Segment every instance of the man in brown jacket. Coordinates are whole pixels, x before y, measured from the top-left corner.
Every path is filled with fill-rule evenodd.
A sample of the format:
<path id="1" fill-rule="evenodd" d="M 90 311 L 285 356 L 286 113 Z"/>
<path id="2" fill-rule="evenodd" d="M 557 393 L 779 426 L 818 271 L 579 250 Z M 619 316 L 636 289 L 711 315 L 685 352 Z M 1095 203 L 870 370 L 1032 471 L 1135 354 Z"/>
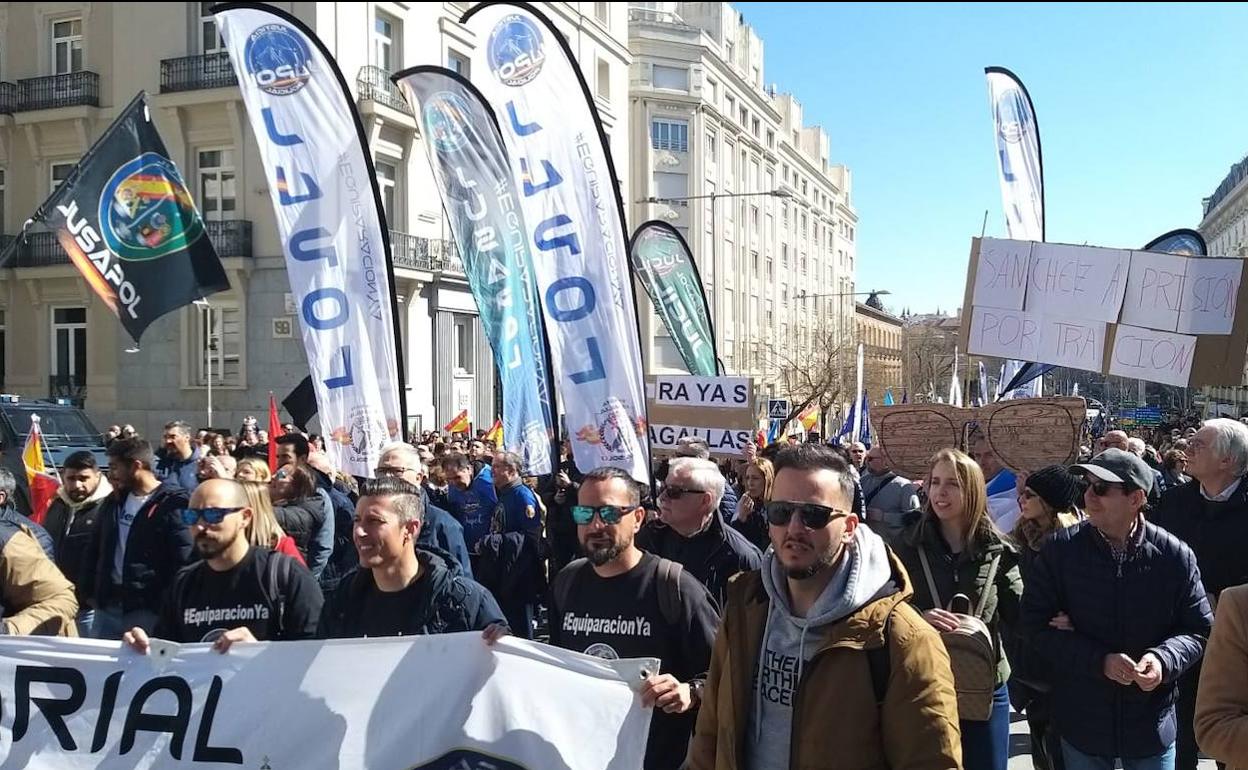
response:
<path id="1" fill-rule="evenodd" d="M 762 570 L 739 575 L 730 583 L 724 620 L 716 640 L 709 675 L 688 758 L 690 770 L 786 770 L 793 767 L 812 768 L 874 767 L 956 770 L 961 764 L 957 703 L 948 657 L 936 631 L 907 603 L 912 588 L 903 567 L 875 534 L 851 513 L 854 483 L 847 463 L 828 447 L 803 443 L 778 453 L 772 499 L 765 507 L 773 551 L 765 556 Z"/>
<path id="2" fill-rule="evenodd" d="M 45 635 L 78 636 L 75 621 L 78 606 L 73 587 L 48 556 L 28 528 L 9 522 L 0 522 L 0 633 L 12 635 Z"/>

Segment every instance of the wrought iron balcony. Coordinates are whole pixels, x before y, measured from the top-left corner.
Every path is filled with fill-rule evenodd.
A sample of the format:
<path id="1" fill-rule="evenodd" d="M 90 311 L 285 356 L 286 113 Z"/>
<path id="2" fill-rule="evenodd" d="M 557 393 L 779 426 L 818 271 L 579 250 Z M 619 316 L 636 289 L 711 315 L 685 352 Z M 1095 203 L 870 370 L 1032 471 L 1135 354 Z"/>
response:
<path id="1" fill-rule="evenodd" d="M 432 272 L 438 271 L 463 274 L 464 269 L 454 243 L 448 240 L 427 238 L 396 231 L 390 231 L 393 260 L 395 267 L 401 267 Z"/>
<path id="2" fill-rule="evenodd" d="M 216 52 L 161 60 L 161 93 L 177 92 L 234 86 L 238 84 L 235 71 L 226 52 Z"/>
<path id="3" fill-rule="evenodd" d="M 36 232 L 27 234 L 23 242 L 18 244 L 16 253 L 13 259 L 9 264 L 14 267 L 39 267 L 66 264 L 70 263 L 69 256 L 57 241 L 55 232 Z M 21 236 L 5 236 L 5 246 L 11 240 Z"/>
<path id="4" fill-rule="evenodd" d="M 15 111 L 29 111 L 83 105 L 99 107 L 99 74 L 88 71 L 81 71 L 72 73 L 39 77 L 19 80 L 16 85 L 18 94 Z"/>
<path id="5" fill-rule="evenodd" d="M 205 221 L 206 230 L 219 257 L 252 257 L 252 222 L 245 220 Z"/>
<path id="6" fill-rule="evenodd" d="M 409 115 L 413 114 L 411 108 L 395 86 L 390 80 L 391 73 L 379 67 L 369 65 L 362 67 L 357 76 L 357 84 L 360 101 L 373 101 Z"/>
<path id="7" fill-rule="evenodd" d="M 11 82 L 0 82 L 0 114 L 11 114 L 17 110 L 18 106 L 18 88 L 16 84 Z"/>
<path id="8" fill-rule="evenodd" d="M 49 398 L 68 398 L 77 406 L 81 408 L 85 401 L 87 393 L 87 384 L 85 374 L 51 374 L 49 378 Z"/>

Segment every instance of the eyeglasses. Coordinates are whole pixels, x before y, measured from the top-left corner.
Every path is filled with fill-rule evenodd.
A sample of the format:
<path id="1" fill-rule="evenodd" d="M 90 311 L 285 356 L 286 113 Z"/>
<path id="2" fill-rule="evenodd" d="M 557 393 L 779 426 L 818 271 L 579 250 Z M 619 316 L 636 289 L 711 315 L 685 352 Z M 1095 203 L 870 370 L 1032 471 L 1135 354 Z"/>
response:
<path id="1" fill-rule="evenodd" d="M 662 489 L 661 495 L 673 500 L 679 500 L 686 494 L 701 494 L 706 490 L 694 489 L 690 489 L 672 486 L 666 486 Z"/>
<path id="2" fill-rule="evenodd" d="M 375 467 L 375 474 L 379 477 L 401 477 L 402 475 L 410 470 L 419 470 L 414 468 L 384 466 Z"/>
<path id="3" fill-rule="evenodd" d="M 571 508 L 572 517 L 576 525 L 590 525 L 596 513 L 605 525 L 614 525 L 619 523 L 624 515 L 637 511 L 638 506 L 624 507 L 611 505 L 593 506 L 576 505 Z"/>
<path id="4" fill-rule="evenodd" d="M 794 513 L 800 514 L 802 523 L 806 528 L 814 530 L 826 527 L 832 519 L 851 516 L 850 512 L 812 503 L 807 503 L 783 501 L 772 501 L 765 504 L 764 508 L 768 522 L 771 526 L 788 526 Z"/>
<path id="5" fill-rule="evenodd" d="M 1084 478 L 1084 488 L 1091 491 L 1096 497 L 1107 497 L 1112 490 L 1121 490 L 1125 492 L 1125 486 L 1117 483 Z"/>
<path id="6" fill-rule="evenodd" d="M 212 525 L 221 523 L 227 515 L 240 511 L 242 507 L 227 508 L 210 507 L 206 508 L 187 508 L 182 511 L 182 520 L 185 526 L 193 526 L 202 518 L 205 523 Z"/>

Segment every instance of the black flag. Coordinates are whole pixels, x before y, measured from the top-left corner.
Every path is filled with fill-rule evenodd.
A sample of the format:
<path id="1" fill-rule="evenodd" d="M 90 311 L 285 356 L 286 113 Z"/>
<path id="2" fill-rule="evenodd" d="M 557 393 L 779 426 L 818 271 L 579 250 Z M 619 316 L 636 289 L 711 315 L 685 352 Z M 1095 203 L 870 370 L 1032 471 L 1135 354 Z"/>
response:
<path id="1" fill-rule="evenodd" d="M 306 430 L 307 423 L 317 414 L 318 409 L 312 379 L 308 376 L 288 395 L 283 399 L 282 404 L 285 409 L 291 416 L 293 424 L 302 430 Z"/>
<path id="2" fill-rule="evenodd" d="M 190 193 L 149 116 L 145 92 L 140 92 L 82 159 L 71 174 L 31 218 L 56 232 L 58 241 L 94 292 L 112 309 L 135 342 L 156 318 L 230 286 L 226 275 Z"/>

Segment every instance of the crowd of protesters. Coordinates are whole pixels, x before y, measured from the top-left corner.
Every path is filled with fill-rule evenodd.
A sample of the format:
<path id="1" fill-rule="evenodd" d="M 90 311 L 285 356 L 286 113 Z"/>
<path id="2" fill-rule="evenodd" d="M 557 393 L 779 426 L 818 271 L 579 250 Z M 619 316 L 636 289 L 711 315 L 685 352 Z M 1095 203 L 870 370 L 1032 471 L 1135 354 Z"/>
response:
<path id="1" fill-rule="evenodd" d="M 874 766 L 1006 770 L 1011 707 L 1027 716 L 1036 770 L 1194 769 L 1201 749 L 1234 766 L 1248 765 L 1248 483 L 1248 425 L 1224 418 L 1132 436 L 1110 424 L 1089 435 L 1077 464 L 1019 472 L 1008 468 L 982 432 L 934 455 L 923 479 L 903 478 L 880 446 L 787 443 L 745 447 L 741 457 L 716 462 L 704 441 L 686 438 L 655 468 L 652 488 L 611 467 L 580 474 L 565 443 L 558 474 L 528 477 L 522 458 L 478 436 L 427 434 L 385 448 L 371 479 L 355 478 L 335 470 L 320 438 L 287 425 L 285 435 L 270 438 L 249 418 L 236 438 L 169 422 L 156 447 L 125 425 L 108 429 L 106 470 L 89 451 L 70 455 L 59 469 L 63 483 L 42 528 L 13 509 L 14 478 L 0 469 L 0 576 L 4 589 L 3 631 L 119 639 L 144 652 L 153 638 L 211 643 L 221 652 L 245 642 L 480 631 L 489 644 L 508 633 L 607 658 L 658 657 L 663 663 L 642 685 L 641 701 L 655 710 L 644 767 L 697 769 Z"/>

